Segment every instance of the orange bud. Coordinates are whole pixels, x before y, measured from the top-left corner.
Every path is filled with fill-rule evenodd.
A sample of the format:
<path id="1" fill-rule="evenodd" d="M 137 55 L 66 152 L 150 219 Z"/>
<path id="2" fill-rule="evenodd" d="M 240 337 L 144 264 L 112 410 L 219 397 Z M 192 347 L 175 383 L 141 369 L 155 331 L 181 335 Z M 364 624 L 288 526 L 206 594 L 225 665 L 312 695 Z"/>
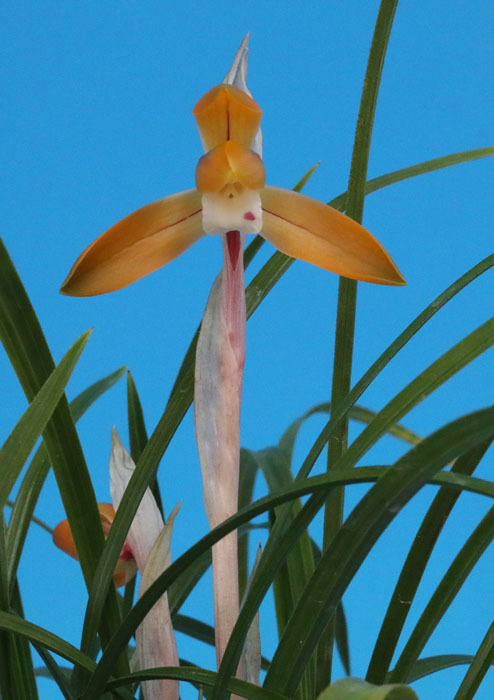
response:
<path id="1" fill-rule="evenodd" d="M 124 585 L 130 581 L 136 574 L 137 568 L 131 552 L 128 546 L 125 543 L 116 566 L 114 576 L 114 582 L 116 587 Z M 53 532 L 53 540 L 54 544 L 67 554 L 79 561 L 79 559 L 69 524 L 66 519 L 57 525 Z M 108 503 L 99 503 L 98 507 L 105 538 L 107 537 L 112 523 L 115 516 L 115 511 L 112 505 Z"/>

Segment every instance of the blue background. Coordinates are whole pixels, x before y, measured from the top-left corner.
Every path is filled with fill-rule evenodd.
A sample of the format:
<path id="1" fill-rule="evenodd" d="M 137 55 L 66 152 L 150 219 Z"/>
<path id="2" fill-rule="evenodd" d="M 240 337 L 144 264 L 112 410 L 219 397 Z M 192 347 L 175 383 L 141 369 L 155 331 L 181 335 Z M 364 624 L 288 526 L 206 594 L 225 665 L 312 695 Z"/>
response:
<path id="1" fill-rule="evenodd" d="M 192 186 L 195 165 L 202 152 L 191 109 L 206 90 L 221 81 L 245 32 L 252 33 L 248 85 L 263 109 L 264 153 L 268 183 L 290 187 L 318 160 L 322 163 L 304 191 L 326 202 L 346 188 L 360 95 L 378 4 L 375 0 L 300 3 L 268 2 L 18 2 L 3 6 L 0 85 L 2 124 L 0 185 L 1 233 L 31 297 L 56 360 L 88 326 L 95 330 L 69 386 L 69 396 L 123 364 L 130 366 L 142 399 L 149 432 L 159 419 L 186 348 L 202 314 L 208 292 L 221 263 L 220 239 L 206 237 L 166 268 L 117 293 L 90 299 L 60 297 L 57 290 L 80 251 L 114 222 L 145 203 Z M 428 2 L 404 2 L 398 7 L 383 74 L 369 165 L 369 177 L 453 152 L 492 144 L 494 24 L 491 2 Z M 492 251 L 492 159 L 485 159 L 413 179 L 371 195 L 366 201 L 364 223 L 388 249 L 409 282 L 404 289 L 359 284 L 354 374 L 355 380 L 426 305 L 461 274 Z M 276 442 L 289 422 L 317 402 L 329 400 L 338 277 L 297 261 L 249 322 L 242 425 L 242 445 L 258 449 Z M 363 676 L 399 567 L 434 491 L 429 487 L 400 515 L 378 543 L 346 595 L 353 674 Z M 86 593 L 77 565 L 53 547 L 47 534 L 33 526 L 19 570 L 27 618 L 78 645 Z M 364 395 L 362 403 L 376 410 L 447 349 L 487 319 L 492 309 L 492 273 L 469 287 L 414 338 Z M 173 540 L 174 557 L 207 531 L 190 411 L 161 464 L 160 477 L 167 513 L 181 499 Z M 492 611 L 492 551 L 483 558 L 423 653 L 474 653 L 488 627 Z M 458 416 L 492 403 L 492 355 L 481 357 L 414 410 L 403 422 L 424 435 Z M 123 380 L 80 421 L 80 434 L 99 500 L 108 500 L 108 461 L 111 426 L 115 424 L 126 443 L 125 387 Z M 487 508 L 485 498 L 463 495 L 443 533 L 406 626 L 408 634 L 452 558 Z M 6 357 L 1 353 L 0 429 L 3 440 L 25 409 L 26 402 Z M 452 698 L 467 668 L 457 667 L 415 684 L 421 700 Z M 52 476 L 48 479 L 36 513 L 53 526 L 65 516 Z M 213 651 L 178 635 L 181 655 L 213 668 Z M 211 622 L 212 608 L 207 579 L 185 610 Z M 404 448 L 390 437 L 371 453 L 366 463 L 390 463 Z M 316 416 L 305 425 L 296 451 L 297 467 L 324 421 Z M 261 612 L 266 656 L 275 646 L 273 614 L 268 601 Z M 42 700 L 59 697 L 52 681 L 40 680 Z M 480 700 L 493 698 L 493 672 L 475 696 Z M 249 272 L 248 279 L 273 252 L 267 244 Z M 492 450 L 477 473 L 492 478 Z M 348 508 L 363 491 L 356 489 L 348 495 Z"/>

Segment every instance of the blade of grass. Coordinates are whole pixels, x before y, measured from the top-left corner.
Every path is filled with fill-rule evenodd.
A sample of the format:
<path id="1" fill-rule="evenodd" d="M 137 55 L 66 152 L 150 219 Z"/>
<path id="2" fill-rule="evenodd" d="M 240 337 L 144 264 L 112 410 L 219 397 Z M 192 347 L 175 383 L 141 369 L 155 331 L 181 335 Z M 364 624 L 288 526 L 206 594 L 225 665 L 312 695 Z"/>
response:
<path id="1" fill-rule="evenodd" d="M 307 530 L 299 539 L 278 574 L 273 584 L 273 589 L 279 636 L 281 636 L 294 607 L 314 570 L 314 560 L 311 540 Z M 293 478 L 290 467 L 290 456 L 278 447 L 273 447 L 250 453 L 256 461 L 264 476 L 270 493 L 275 493 L 280 489 L 293 483 Z M 311 699 L 314 695 L 316 667 L 314 657 L 302 681 L 300 692 L 301 698 Z M 294 518 L 300 511 L 302 507 L 300 500 L 296 500 L 292 503 L 281 507 L 275 510 L 275 519 L 283 516 L 284 510 L 288 513 L 287 517 Z"/>
<path id="2" fill-rule="evenodd" d="M 412 322 L 379 357 L 364 374 L 341 403 L 332 412 L 330 419 L 319 435 L 301 467 L 297 478 L 303 478 L 308 475 L 322 451 L 338 422 L 356 402 L 372 382 L 384 368 L 417 332 L 447 303 L 463 289 L 480 275 L 490 269 L 494 264 L 494 254 L 488 256 L 468 271 L 452 284 L 419 314 Z"/>
<path id="3" fill-rule="evenodd" d="M 188 350 L 164 413 L 141 459 L 128 492 L 127 498 L 137 503 L 156 471 L 158 463 L 192 401 L 194 349 L 194 342 Z M 343 402 L 334 410 L 332 418 L 317 440 L 303 467 L 308 472 L 322 450 L 334 426 L 359 397 L 379 372 L 410 339 L 440 308 L 477 277 L 494 265 L 494 255 L 490 255 L 472 268 L 433 301 L 378 359 Z M 134 514 L 133 508 L 121 508 L 120 513 L 112 528 L 113 535 L 107 541 L 104 555 L 98 565 L 98 586 L 90 594 L 84 627 L 84 639 L 91 640 L 95 633 L 95 626 L 100 617 L 102 602 L 108 586 L 112 569 L 119 555 L 129 526 Z M 276 251 L 247 288 L 247 314 L 251 315 L 294 260 Z M 386 186 L 394 183 L 391 174 Z M 414 175 L 421 174 L 415 170 Z"/>
<path id="4" fill-rule="evenodd" d="M 494 663 L 494 621 L 490 626 L 459 688 L 454 700 L 472 700 L 490 666 Z"/>
<path id="5" fill-rule="evenodd" d="M 494 437 L 494 409 L 485 409 L 456 420 L 432 434 L 402 457 L 391 470 L 387 471 L 359 502 L 340 529 L 325 552 L 291 618 L 274 656 L 265 680 L 265 686 L 291 696 L 295 692 L 305 667 L 318 641 L 350 581 L 381 534 L 402 508 L 427 480 L 453 458 L 471 449 L 481 442 Z M 399 677 L 391 678 L 393 682 L 406 682 L 406 678 L 401 672 Z M 412 666 L 418 657 L 413 654 Z"/>
<path id="6" fill-rule="evenodd" d="M 240 450 L 240 465 L 238 499 L 238 509 L 248 506 L 252 501 L 255 482 L 258 470 L 258 464 L 249 451 L 242 448 Z M 242 600 L 249 576 L 249 531 L 243 533 L 239 533 L 238 544 L 239 593 L 240 600 Z"/>
<path id="7" fill-rule="evenodd" d="M 42 646 L 38 644 L 34 644 L 35 648 L 45 665 L 48 677 L 55 681 L 60 691 L 66 700 L 74 700 L 70 686 L 70 673 L 68 673 L 68 669 L 60 668 L 51 654 Z"/>
<path id="8" fill-rule="evenodd" d="M 186 615 L 177 614 L 173 616 L 173 621 L 174 629 L 195 639 L 203 642 L 211 646 L 215 645 L 214 627 L 201 621 Z M 266 670 L 269 666 L 269 660 L 263 657 L 261 662 L 263 670 Z"/>
<path id="9" fill-rule="evenodd" d="M 0 503 L 3 507 L 14 484 L 35 444 L 51 417 L 63 393 L 78 360 L 92 332 L 88 331 L 79 338 L 66 353 L 59 364 L 50 375 L 10 434 L 0 450 Z"/>
<path id="10" fill-rule="evenodd" d="M 410 673 L 408 682 L 411 683 L 419 679 L 448 668 L 460 665 L 470 664 L 474 657 L 471 655 L 449 654 L 438 655 L 419 659 L 413 667 Z M 389 674 L 385 681 L 387 682 L 389 678 Z"/>
<path id="11" fill-rule="evenodd" d="M 381 684 L 385 680 L 403 628 L 427 564 L 444 525 L 459 497 L 460 493 L 444 488 L 437 493 L 422 522 L 411 546 L 392 595 L 373 651 L 366 678 L 370 683 Z M 455 473 L 471 475 L 490 446 L 489 440 L 461 456 L 453 465 L 451 472 Z"/>
<path id="12" fill-rule="evenodd" d="M 323 402 L 311 408 L 293 422 L 283 434 L 278 444 L 279 448 L 284 450 L 292 457 L 294 446 L 300 430 L 303 424 L 306 420 L 314 415 L 321 413 L 330 413 L 330 408 L 331 404 L 328 402 Z M 386 432 L 403 441 L 414 446 L 422 440 L 420 436 L 401 424 L 395 424 L 390 426 Z M 359 405 L 351 407 L 348 411 L 348 416 L 352 420 L 368 424 L 377 416 L 376 412 L 362 406 Z"/>
<path id="13" fill-rule="evenodd" d="M 0 634 L 0 696 L 12 700 L 34 700 L 38 698 L 31 654 L 27 641 L 2 630 Z M 2 512 L 0 523 L 0 608 L 7 612 L 14 611 L 23 617 L 22 603 L 16 579 L 12 595 L 10 593 L 7 578 L 5 525 Z"/>
<path id="14" fill-rule="evenodd" d="M 345 206 L 347 215 L 359 223 L 363 220 L 366 178 L 376 106 L 387 47 L 398 0 L 381 0 L 369 54 L 358 116 Z M 341 276 L 339 282 L 331 396 L 331 404 L 333 408 L 340 404 L 350 390 L 352 369 L 357 295 L 357 282 Z M 316 652 L 317 662 L 316 695 L 331 683 L 335 628 L 335 624 L 333 619 L 320 641 Z M 344 489 L 332 491 L 324 508 L 323 551 L 327 548 L 341 525 L 343 519 Z M 348 416 L 344 415 L 336 426 L 328 444 L 327 471 L 332 470 L 347 447 L 348 433 Z"/>
<path id="15" fill-rule="evenodd" d="M 214 686 L 217 675 L 215 672 L 196 667 L 164 667 L 137 672 L 110 682 L 106 688 L 111 691 L 124 685 L 131 685 L 137 682 L 160 678 L 173 678 L 178 680 L 187 681 L 196 686 L 204 685 L 210 687 Z M 288 698 L 272 691 L 268 691 L 255 685 L 232 677 L 227 684 L 227 689 L 236 695 L 252 700 L 288 700 Z"/>
<path id="16" fill-rule="evenodd" d="M 494 319 L 489 319 L 442 355 L 392 399 L 376 416 L 373 420 L 354 441 L 340 461 L 339 467 L 355 464 L 358 460 L 384 433 L 389 426 L 397 422 L 406 414 L 455 374 L 494 344 Z"/>
<path id="17" fill-rule="evenodd" d="M 392 681 L 407 678 L 429 638 L 475 565 L 494 538 L 494 508 L 491 508 L 470 536 L 455 558 L 433 594 L 413 630 L 390 676 Z"/>
<path id="18" fill-rule="evenodd" d="M 459 152 L 436 158 L 382 175 L 367 181 L 365 188 L 365 194 L 368 195 L 385 187 L 416 176 L 422 175 L 459 164 L 494 155 L 494 146 Z M 331 205 L 345 212 L 347 193 L 342 193 L 332 200 Z"/>
<path id="19" fill-rule="evenodd" d="M 54 529 L 49 524 L 34 515 L 30 517 L 29 521 L 37 525 L 46 532 L 52 536 Z M 11 501 L 13 500 L 8 499 L 5 505 L 12 509 L 15 508 L 16 501 Z"/>
<path id="20" fill-rule="evenodd" d="M 7 557 L 9 582 L 14 581 L 28 529 L 31 521 L 52 532 L 46 524 L 34 517 L 33 513 L 41 490 L 51 466 L 44 442 L 38 449 L 21 483 L 13 508 L 7 531 Z M 70 409 L 75 423 L 95 401 L 121 378 L 127 369 L 123 367 L 91 385 L 71 401 Z"/>
<path id="21" fill-rule="evenodd" d="M 172 615 L 178 612 L 190 593 L 211 565 L 211 554 L 209 551 L 198 557 L 196 561 L 192 563 L 190 567 L 171 585 L 168 591 L 168 596 L 169 608 Z"/>
<path id="22" fill-rule="evenodd" d="M 127 396 L 128 418 L 129 432 L 130 454 L 136 464 L 148 441 L 148 437 L 144 419 L 142 406 L 133 377 L 130 370 L 127 375 Z M 151 489 L 161 513 L 164 518 L 164 513 L 161 495 L 157 479 L 155 479 L 151 485 Z"/>
<path id="23" fill-rule="evenodd" d="M 476 653 L 468 670 L 455 696 L 454 700 L 472 700 L 483 679 L 489 668 L 494 663 L 494 621 L 490 626 Z"/>
<path id="24" fill-rule="evenodd" d="M 96 569 L 96 561 L 104 545 L 104 538 L 95 496 L 90 477 L 67 401 L 63 396 L 44 431 L 43 435 L 80 559 L 82 571 L 88 588 L 93 579 Z M 33 308 L 2 241 L 0 241 L 0 337 L 29 402 L 33 399 L 54 369 L 53 359 Z M 97 624 L 104 643 L 118 625 L 120 617 L 115 588 L 105 592 L 105 598 L 102 602 Z M 120 672 L 124 672 L 128 666 L 125 659 L 116 665 Z"/>
<path id="25" fill-rule="evenodd" d="M 15 615 L 0 610 L 0 629 L 25 637 L 34 643 L 38 643 L 53 652 L 75 665 L 81 666 L 89 671 L 93 671 L 97 664 L 89 657 L 81 652 L 75 647 L 56 635 L 46 630 Z"/>
<path id="26" fill-rule="evenodd" d="M 338 468 L 354 467 L 360 458 L 390 426 L 398 421 L 410 410 L 444 382 L 494 343 L 494 319 L 484 324 L 448 351 L 417 377 L 384 407 L 371 424 L 370 423 L 338 461 Z M 254 615 L 267 590 L 270 578 L 266 575 L 264 579 L 264 586 L 253 581 L 251 593 L 240 615 L 223 658 L 219 671 L 217 693 L 223 693 L 225 679 L 234 674 L 239 659 L 244 638 L 250 622 L 249 615 Z M 280 544 L 286 537 L 286 530 L 295 529 L 299 537 L 298 529 L 303 521 L 301 512 L 290 525 L 288 519 L 279 518 L 279 529 L 273 528 L 263 553 L 259 567 L 259 577 L 264 576 L 264 562 L 269 561 L 272 556 L 279 556 L 283 550 Z M 323 505 L 324 493 L 312 497 L 303 509 L 308 524 Z M 311 460 L 316 448 L 312 448 L 300 470 L 297 479 L 305 478 L 312 464 Z M 334 416 L 329 424 L 337 425 L 337 420 Z"/>
<path id="27" fill-rule="evenodd" d="M 340 659 L 346 674 L 350 677 L 351 673 L 350 648 L 348 637 L 348 632 L 345 612 L 342 602 L 340 602 L 336 609 L 335 618 L 335 640 Z"/>
<path id="28" fill-rule="evenodd" d="M 95 672 L 86 691 L 85 697 L 89 700 L 100 696 L 112 671 L 115 660 L 125 647 L 131 638 L 135 629 L 160 597 L 198 558 L 210 550 L 213 544 L 230 532 L 240 527 L 247 521 L 288 501 L 310 494 L 322 493 L 322 503 L 329 489 L 336 485 L 368 483 L 378 480 L 389 468 L 377 467 L 361 467 L 343 470 L 335 470 L 331 473 L 296 482 L 274 495 L 267 496 L 246 507 L 220 525 L 197 542 L 174 562 L 155 582 L 139 600 L 126 617 L 103 654 Z M 443 472 L 431 478 L 430 483 L 449 486 L 455 489 L 465 489 L 494 498 L 494 483 L 472 477 Z M 307 503 L 297 518 L 300 522 L 300 532 L 304 531 L 318 510 L 312 511 Z M 284 555 L 280 554 L 280 566 L 284 559 Z M 273 550 L 279 554 L 279 546 Z M 273 567 L 273 577 L 277 571 Z M 261 595 L 258 605 L 263 600 Z M 290 550 L 287 548 L 286 556 Z"/>

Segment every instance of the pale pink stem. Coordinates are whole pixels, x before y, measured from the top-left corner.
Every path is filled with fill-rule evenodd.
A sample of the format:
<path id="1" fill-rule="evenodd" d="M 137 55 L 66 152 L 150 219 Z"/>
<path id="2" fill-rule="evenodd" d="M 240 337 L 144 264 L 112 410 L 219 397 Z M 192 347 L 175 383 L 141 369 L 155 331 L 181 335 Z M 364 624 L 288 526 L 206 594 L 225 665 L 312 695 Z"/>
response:
<path id="1" fill-rule="evenodd" d="M 240 413 L 243 369 L 245 358 L 245 296 L 243 266 L 243 236 L 237 231 L 231 231 L 222 236 L 224 261 L 222 273 L 213 286 L 207 305 L 197 346 L 195 385 L 195 416 L 196 436 L 201 464 L 205 505 L 210 527 L 214 527 L 237 511 L 238 495 L 240 437 Z M 237 533 L 233 532 L 213 546 L 213 586 L 217 662 L 219 666 L 239 612 Z"/>

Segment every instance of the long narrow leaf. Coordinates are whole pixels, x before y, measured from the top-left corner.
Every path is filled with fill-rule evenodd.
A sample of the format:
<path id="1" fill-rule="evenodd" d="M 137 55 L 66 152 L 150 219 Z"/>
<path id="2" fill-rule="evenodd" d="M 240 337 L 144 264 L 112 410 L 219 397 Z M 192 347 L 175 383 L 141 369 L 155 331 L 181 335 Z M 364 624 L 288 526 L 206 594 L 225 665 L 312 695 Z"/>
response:
<path id="1" fill-rule="evenodd" d="M 454 700 L 472 700 L 476 692 L 489 668 L 494 663 L 494 621 L 490 626 L 459 688 Z"/>
<path id="2" fill-rule="evenodd" d="M 470 664 L 474 657 L 471 655 L 449 654 L 424 657 L 418 660 L 414 665 L 408 677 L 408 682 L 411 683 L 419 679 L 438 672 L 445 669 L 460 665 Z M 385 681 L 389 681 L 389 674 Z"/>
<path id="3" fill-rule="evenodd" d="M 494 343 L 494 319 L 479 328 L 447 352 L 392 399 L 359 436 L 339 460 L 337 468 L 345 468 L 354 466 L 362 455 L 387 429 L 390 425 L 401 419 L 409 410 L 467 363 Z M 269 577 L 264 570 L 264 561 L 269 570 L 271 558 L 279 559 L 285 549 L 279 543 L 286 540 L 286 531 L 292 529 L 299 535 L 304 521 L 308 524 L 324 504 L 324 494 L 319 494 L 312 497 L 291 525 L 286 517 L 280 518 L 276 528 L 272 531 L 265 548 L 257 573 L 261 581 L 258 587 L 254 580 L 250 595 L 240 615 L 219 669 L 219 683 L 224 684 L 225 679 L 232 675 L 238 661 L 246 632 L 251 621 L 248 617 L 254 615 L 270 583 Z M 304 478 L 313 464 L 312 459 L 316 449 L 315 445 L 299 472 L 297 479 Z M 328 425 L 338 425 L 334 414 Z M 338 413 L 338 406 L 333 413 Z M 320 444 L 319 438 L 316 446 Z"/>
<path id="4" fill-rule="evenodd" d="M 92 483 L 66 398 L 63 395 L 44 431 L 43 435 L 80 559 L 82 571 L 87 585 L 91 584 L 96 568 L 96 560 L 104 545 L 104 538 Z M 0 241 L 0 337 L 29 402 L 33 399 L 54 369 L 53 359 L 33 308 L 2 241 Z M 118 624 L 120 618 L 118 604 L 114 588 L 107 597 L 107 588 L 97 623 L 104 641 L 109 638 L 111 632 Z M 123 672 L 128 666 L 124 659 L 117 667 Z"/>
<path id="5" fill-rule="evenodd" d="M 130 685 L 147 680 L 162 678 L 167 678 L 187 681 L 196 685 L 214 686 L 217 677 L 217 673 L 200 668 L 194 667 L 165 667 L 140 671 L 108 683 L 107 690 L 113 690 L 124 685 Z M 247 698 L 249 700 L 289 700 L 286 697 L 276 692 L 266 690 L 250 683 L 232 677 L 227 684 L 227 689 L 236 695 Z"/>
<path id="6" fill-rule="evenodd" d="M 8 576 L 12 587 L 26 537 L 31 521 L 46 528 L 46 525 L 34 517 L 33 513 L 40 493 L 51 466 L 44 443 L 42 443 L 36 452 L 20 486 L 13 508 L 7 531 L 7 550 Z M 127 369 L 123 367 L 92 384 L 71 401 L 70 408 L 74 421 L 78 420 L 93 403 L 97 399 L 118 381 Z"/>
<path id="7" fill-rule="evenodd" d="M 363 219 L 365 188 L 375 112 L 384 63 L 395 12 L 398 0 L 381 0 L 369 54 L 362 92 L 354 142 L 345 207 L 348 216 L 360 223 Z M 338 294 L 331 396 L 331 403 L 333 407 L 341 403 L 350 390 L 353 358 L 357 291 L 357 281 L 340 276 Z M 321 639 L 317 651 L 317 693 L 329 685 L 331 678 L 335 628 L 333 619 L 329 624 L 326 632 Z M 343 521 L 344 489 L 331 492 L 324 509 L 323 542 L 322 547 L 324 552 Z M 346 414 L 336 426 L 328 444 L 327 471 L 333 470 L 346 449 L 348 437 L 348 418 Z"/>
<path id="8" fill-rule="evenodd" d="M 0 629 L 25 637 L 34 643 L 38 643 L 72 663 L 81 666 L 89 671 L 93 671 L 97 664 L 89 657 L 81 652 L 75 647 L 56 635 L 15 615 L 0 610 Z"/>
<path id="9" fill-rule="evenodd" d="M 426 480 L 454 457 L 472 448 L 477 444 L 494 436 L 494 409 L 486 409 L 454 421 L 427 438 L 398 461 L 392 471 L 388 471 L 370 490 L 359 503 L 345 522 L 326 551 L 296 608 L 281 640 L 265 680 L 266 687 L 273 688 L 290 695 L 295 691 L 308 661 L 326 624 L 331 618 L 340 599 L 359 567 L 378 538 L 396 515 Z"/>
<path id="10" fill-rule="evenodd" d="M 494 538 L 494 506 L 488 512 L 470 536 L 455 558 L 433 594 L 410 636 L 390 676 L 392 681 L 407 679 L 422 650 L 473 568 Z"/>
<path id="11" fill-rule="evenodd" d="M 64 391 L 65 387 L 88 340 L 91 332 L 89 331 L 80 337 L 68 351 L 59 364 L 53 371 L 9 436 L 0 451 L 0 504 L 3 506 L 26 460 L 40 435 L 45 428 Z"/>
<path id="12" fill-rule="evenodd" d="M 202 555 L 211 549 L 212 545 L 226 534 L 240 527 L 249 520 L 286 502 L 305 495 L 323 492 L 323 500 L 329 489 L 336 485 L 368 483 L 375 481 L 391 468 L 375 467 L 363 467 L 358 469 L 336 470 L 329 475 L 323 475 L 297 482 L 277 493 L 260 499 L 227 520 L 201 539 L 175 561 L 155 582 L 140 599 L 128 614 L 117 632 L 104 652 L 86 692 L 87 700 L 98 698 L 103 691 L 107 680 L 111 674 L 115 660 L 127 645 L 137 627 L 162 594 Z M 465 489 L 493 498 L 494 494 L 494 483 L 476 478 L 442 472 L 430 478 L 430 483 L 449 486 L 456 489 Z M 301 525 L 303 531 L 313 517 L 312 513 Z"/>
<path id="13" fill-rule="evenodd" d="M 280 439 L 278 446 L 285 451 L 292 457 L 295 442 L 302 426 L 307 419 L 317 414 L 324 413 L 330 413 L 330 402 L 324 402 L 314 406 L 299 417 L 287 428 Z M 409 429 L 405 426 L 400 424 L 393 424 L 387 429 L 387 433 L 411 445 L 417 445 L 422 439 L 419 435 Z M 350 408 L 348 412 L 349 419 L 368 424 L 376 417 L 377 412 L 359 405 Z"/>
<path id="14" fill-rule="evenodd" d="M 34 644 L 37 652 L 45 664 L 48 677 L 52 678 L 56 683 L 65 700 L 74 700 L 70 685 L 70 673 L 67 673 L 67 669 L 60 669 L 60 668 L 51 654 L 42 646 L 38 644 Z M 37 675 L 42 675 L 38 673 Z"/>
<path id="15" fill-rule="evenodd" d="M 343 401 L 332 410 L 331 418 L 321 432 L 303 463 L 297 478 L 302 478 L 308 475 L 336 426 L 341 419 L 356 402 L 372 382 L 384 368 L 424 325 L 447 303 L 457 294 L 480 275 L 490 269 L 494 264 L 494 253 L 473 267 L 452 284 L 419 314 L 412 322 L 391 344 L 370 367 L 352 389 Z"/>
<path id="16" fill-rule="evenodd" d="M 279 636 L 281 636 L 294 607 L 314 570 L 314 564 L 312 544 L 307 530 L 298 540 L 290 555 L 281 569 L 273 584 L 273 589 Z M 272 447 L 266 449 L 250 453 L 252 458 L 256 460 L 259 468 L 262 472 L 267 483 L 270 493 L 276 493 L 279 489 L 292 483 L 293 479 L 290 467 L 290 456 L 278 447 Z M 315 690 L 315 681 L 316 667 L 314 658 L 302 682 L 301 693 L 301 698 L 312 698 Z M 283 517 L 283 511 L 288 509 L 289 517 L 295 517 L 302 507 L 301 502 L 297 500 L 290 504 L 277 509 L 275 517 Z"/>
<path id="17" fill-rule="evenodd" d="M 447 489 L 440 489 L 423 520 L 411 546 L 394 590 L 375 645 L 366 678 L 370 682 L 378 684 L 384 682 L 402 630 L 427 564 L 440 534 L 460 494 Z M 453 465 L 452 472 L 471 475 L 489 447 L 491 441 L 487 441 L 461 456 Z"/>

